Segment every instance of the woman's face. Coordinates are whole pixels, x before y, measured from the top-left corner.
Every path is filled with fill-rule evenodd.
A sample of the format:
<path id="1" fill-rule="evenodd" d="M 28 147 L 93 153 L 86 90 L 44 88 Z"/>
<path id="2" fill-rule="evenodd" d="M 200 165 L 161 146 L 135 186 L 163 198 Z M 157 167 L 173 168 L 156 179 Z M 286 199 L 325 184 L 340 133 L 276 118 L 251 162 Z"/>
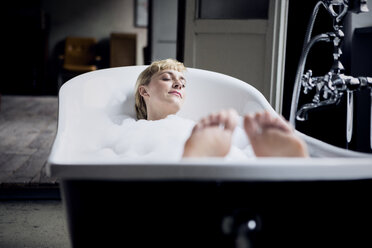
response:
<path id="1" fill-rule="evenodd" d="M 186 83 L 183 73 L 175 70 L 163 70 L 153 75 L 150 82 L 147 86 L 142 86 L 145 90 L 145 94 L 140 94 L 145 98 L 148 114 L 157 113 L 166 115 L 173 114 L 177 113 L 183 105 L 186 95 L 185 87 Z"/>

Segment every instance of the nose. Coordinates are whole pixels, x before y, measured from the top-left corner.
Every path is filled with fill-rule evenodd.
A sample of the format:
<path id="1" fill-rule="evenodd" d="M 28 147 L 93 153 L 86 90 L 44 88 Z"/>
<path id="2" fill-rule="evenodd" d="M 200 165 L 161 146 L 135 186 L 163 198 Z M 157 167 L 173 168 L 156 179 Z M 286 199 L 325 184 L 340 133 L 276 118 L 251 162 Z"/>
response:
<path id="1" fill-rule="evenodd" d="M 173 88 L 180 89 L 182 88 L 182 83 L 179 81 L 181 80 L 175 79 L 173 84 Z"/>

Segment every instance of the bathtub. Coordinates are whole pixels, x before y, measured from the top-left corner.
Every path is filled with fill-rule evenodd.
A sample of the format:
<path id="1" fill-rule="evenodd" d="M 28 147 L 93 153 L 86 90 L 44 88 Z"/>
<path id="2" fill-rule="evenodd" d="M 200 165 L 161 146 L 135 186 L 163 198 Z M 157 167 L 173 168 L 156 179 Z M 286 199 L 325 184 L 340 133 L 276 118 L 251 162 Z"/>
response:
<path id="1" fill-rule="evenodd" d="M 135 117 L 133 93 L 134 84 L 138 75 L 145 67 L 141 65 L 100 70 L 84 74 L 70 80 L 61 87 L 59 94 L 59 108 L 58 129 L 48 162 L 48 174 L 59 178 L 72 247 L 271 247 L 275 246 L 292 247 L 333 247 L 337 246 L 372 247 L 372 206 L 370 200 L 372 185 L 372 159 L 370 155 L 340 149 L 299 133 L 308 145 L 312 158 L 265 158 L 246 161 L 227 161 L 214 158 L 184 160 L 176 163 L 165 160 L 150 161 L 130 160 L 106 160 L 94 154 L 75 154 L 73 148 L 84 143 L 84 131 L 105 132 L 100 123 L 115 123 L 128 116 Z M 226 108 L 234 108 L 241 114 L 263 110 L 276 114 L 262 94 L 248 84 L 229 76 L 209 71 L 190 68 L 186 74 L 188 99 L 178 115 L 196 120 L 211 112 Z M 213 94 L 206 99 L 204 93 L 212 90 Z"/>

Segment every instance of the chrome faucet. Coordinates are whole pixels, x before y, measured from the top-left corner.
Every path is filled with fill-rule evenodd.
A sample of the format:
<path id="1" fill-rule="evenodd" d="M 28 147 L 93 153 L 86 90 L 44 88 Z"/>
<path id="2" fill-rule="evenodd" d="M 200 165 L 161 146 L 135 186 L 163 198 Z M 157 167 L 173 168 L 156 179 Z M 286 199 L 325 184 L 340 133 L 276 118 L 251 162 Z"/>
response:
<path id="1" fill-rule="evenodd" d="M 301 121 L 307 120 L 307 113 L 309 110 L 323 106 L 334 104 L 338 104 L 345 93 L 350 93 L 356 90 L 369 87 L 372 88 L 372 77 L 359 77 L 357 78 L 340 74 L 330 72 L 324 76 L 320 77 L 311 77 L 312 73 L 310 69 L 303 77 L 302 81 L 302 85 L 304 94 L 307 94 L 315 88 L 315 93 L 313 98 L 312 103 L 305 104 L 297 111 L 296 116 L 296 120 Z M 348 101 L 348 104 L 352 104 L 352 101 Z"/>
<path id="2" fill-rule="evenodd" d="M 342 54 L 341 45 L 344 35 L 342 28 L 342 20 L 346 13 L 350 11 L 355 13 L 368 12 L 367 0 L 322 0 L 316 4 L 309 22 L 305 37 L 305 41 L 297 70 L 292 99 L 290 114 L 290 123 L 295 127 L 296 121 L 302 121 L 306 120 L 308 111 L 320 107 L 339 103 L 342 96 L 346 93 L 348 98 L 347 103 L 347 139 L 349 144 L 352 134 L 352 127 L 353 109 L 352 92 L 366 87 L 372 89 L 372 77 L 354 77 L 343 74 L 344 68 L 339 58 Z M 333 63 L 329 72 L 323 76 L 313 77 L 311 69 L 304 73 L 307 56 L 314 43 L 321 42 L 333 42 Z M 320 6 L 325 7 L 333 19 L 333 31 L 326 33 L 317 35 L 311 38 L 312 29 Z M 304 94 L 308 94 L 314 91 L 314 96 L 311 103 L 306 103 L 297 110 L 299 99 L 301 92 L 301 87 Z M 371 134 L 371 147 L 372 149 L 372 132 Z M 372 105 L 371 107 L 371 115 L 372 113 Z"/>

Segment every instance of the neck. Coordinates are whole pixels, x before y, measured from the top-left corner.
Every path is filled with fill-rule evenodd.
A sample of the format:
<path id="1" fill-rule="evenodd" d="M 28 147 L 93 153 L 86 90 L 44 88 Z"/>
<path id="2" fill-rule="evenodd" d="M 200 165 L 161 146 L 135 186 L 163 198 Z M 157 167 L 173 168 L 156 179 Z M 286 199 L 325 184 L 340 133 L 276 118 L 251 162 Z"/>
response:
<path id="1" fill-rule="evenodd" d="M 158 111 L 148 111 L 147 114 L 147 120 L 154 120 L 152 121 L 164 119 L 169 115 L 174 113 L 170 113 Z"/>
<path id="2" fill-rule="evenodd" d="M 164 119 L 169 115 L 152 115 L 148 114 L 147 119 L 148 120 L 152 120 L 152 121 Z"/>

